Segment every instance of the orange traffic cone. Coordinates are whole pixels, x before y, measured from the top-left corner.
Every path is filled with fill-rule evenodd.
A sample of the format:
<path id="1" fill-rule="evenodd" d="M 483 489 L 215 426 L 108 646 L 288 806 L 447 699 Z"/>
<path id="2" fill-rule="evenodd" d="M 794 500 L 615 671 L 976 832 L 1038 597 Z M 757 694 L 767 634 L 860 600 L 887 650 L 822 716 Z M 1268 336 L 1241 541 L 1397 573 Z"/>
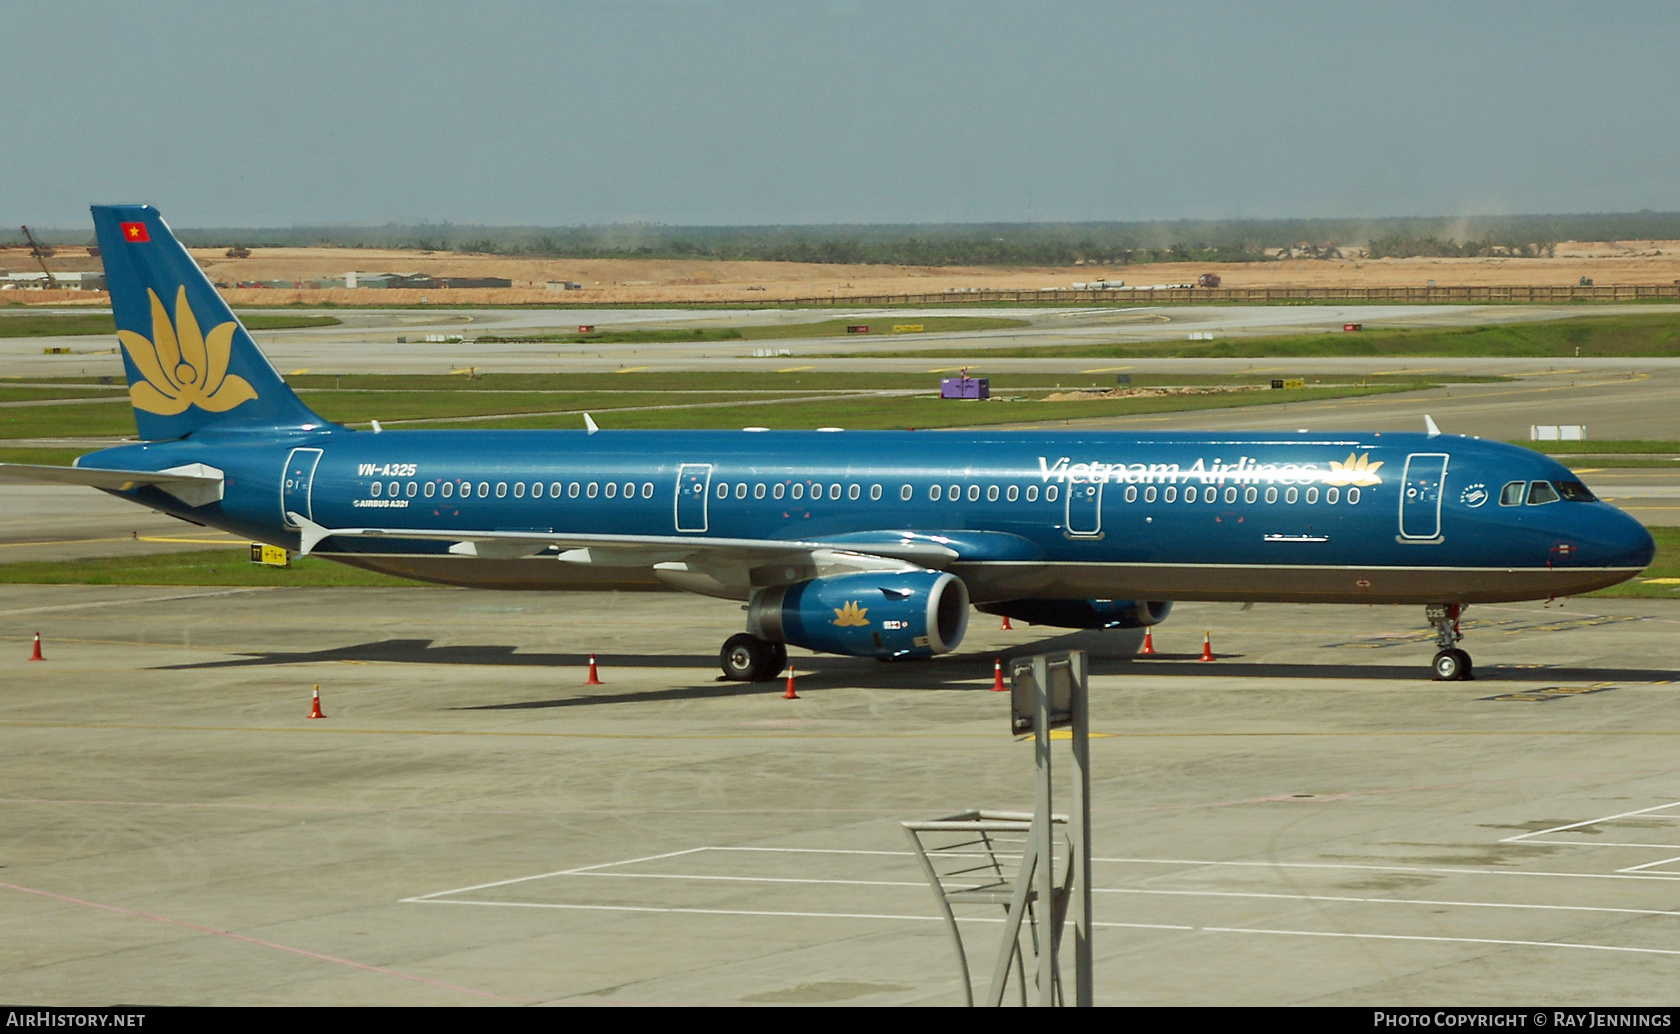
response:
<path id="1" fill-rule="evenodd" d="M 1150 630 L 1146 628 L 1145 634 L 1139 653 L 1140 656 L 1154 656 L 1156 652 L 1152 642 L 1152 635 Z"/>
<path id="2" fill-rule="evenodd" d="M 38 631 L 34 636 L 32 654 L 29 659 L 31 661 L 43 661 L 44 657 L 42 653 L 40 635 Z"/>
<path id="3" fill-rule="evenodd" d="M 1013 629 L 1012 628 L 1009 617 L 1004 615 L 1001 622 L 1000 630 L 1008 631 Z"/>
<path id="4" fill-rule="evenodd" d="M 994 681 L 990 691 L 995 692 L 1007 692 L 1008 690 L 1004 682 L 1001 664 L 1001 659 L 995 659 L 994 664 Z"/>
<path id="5" fill-rule="evenodd" d="M 324 718 L 320 703 L 318 683 L 316 684 L 313 691 L 311 710 L 308 719 L 320 719 Z"/>
<path id="6" fill-rule="evenodd" d="M 1211 662 L 1215 660 L 1211 649 L 1210 632 L 1205 630 L 1203 650 L 1199 659 L 1202 662 Z"/>
<path id="7" fill-rule="evenodd" d="M 603 684 L 598 677 L 596 656 L 592 653 L 589 657 L 588 668 L 588 674 L 585 685 L 601 685 Z"/>
<path id="8" fill-rule="evenodd" d="M 791 700 L 799 698 L 795 690 L 795 672 L 794 667 L 790 662 L 786 679 L 785 688 L 781 698 Z"/>

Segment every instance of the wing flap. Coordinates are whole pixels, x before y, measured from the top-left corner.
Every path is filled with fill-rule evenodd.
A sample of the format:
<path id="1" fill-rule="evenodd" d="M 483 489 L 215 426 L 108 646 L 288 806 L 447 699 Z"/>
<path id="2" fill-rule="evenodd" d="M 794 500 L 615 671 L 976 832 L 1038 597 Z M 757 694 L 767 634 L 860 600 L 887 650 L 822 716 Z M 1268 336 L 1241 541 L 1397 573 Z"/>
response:
<path id="1" fill-rule="evenodd" d="M 325 539 L 390 540 L 449 542 L 451 553 L 471 557 L 504 558 L 534 555 L 551 547 L 561 550 L 562 561 L 606 566 L 645 567 L 697 559 L 712 567 L 754 567 L 781 561 L 803 560 L 822 550 L 885 558 L 938 569 L 959 557 L 955 549 L 924 541 L 892 541 L 873 543 L 832 543 L 819 540 L 778 540 L 680 536 L 658 536 L 512 531 L 435 530 L 388 528 L 327 528 L 294 513 L 288 515 L 302 530 L 301 553 L 309 554 Z"/>

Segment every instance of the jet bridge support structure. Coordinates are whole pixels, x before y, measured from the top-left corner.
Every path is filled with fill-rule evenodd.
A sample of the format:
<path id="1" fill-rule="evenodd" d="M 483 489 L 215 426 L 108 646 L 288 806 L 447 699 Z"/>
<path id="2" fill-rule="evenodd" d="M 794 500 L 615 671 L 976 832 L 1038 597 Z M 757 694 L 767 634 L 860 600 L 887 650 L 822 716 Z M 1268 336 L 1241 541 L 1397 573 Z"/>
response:
<path id="1" fill-rule="evenodd" d="M 1086 658 L 1082 650 L 1017 659 L 1011 663 L 1012 734 L 1033 736 L 1036 766 L 1035 806 L 1031 813 L 972 809 L 945 818 L 902 823 L 937 900 L 955 948 L 965 1005 L 974 1005 L 973 983 L 955 905 L 1002 905 L 1005 917 L 985 1001 L 990 1006 L 1002 1005 L 1013 972 L 1020 1004 L 1029 1005 L 1027 966 L 1030 953 L 1033 966 L 1031 1003 L 1040 1006 L 1069 1005 L 1060 960 L 1062 933 L 1070 914 L 1074 925 L 1073 1005 L 1092 1005 L 1090 792 Z M 1070 725 L 1072 752 L 1071 801 L 1067 815 L 1053 812 L 1051 729 Z"/>

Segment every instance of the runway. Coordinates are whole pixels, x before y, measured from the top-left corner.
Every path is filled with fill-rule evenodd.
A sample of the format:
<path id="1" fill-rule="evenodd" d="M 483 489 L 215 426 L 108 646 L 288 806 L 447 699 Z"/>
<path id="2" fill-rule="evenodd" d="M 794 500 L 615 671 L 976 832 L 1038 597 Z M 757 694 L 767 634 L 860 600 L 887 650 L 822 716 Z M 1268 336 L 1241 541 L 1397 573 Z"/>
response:
<path id="1" fill-rule="evenodd" d="M 1022 807 L 1031 799 L 1031 749 L 1008 737 L 1004 706 L 987 689 L 993 659 L 1046 642 L 979 621 L 959 654 L 907 667 L 797 653 L 800 700 L 781 700 L 779 687 L 716 683 L 712 655 L 739 618 L 733 606 L 691 597 L 500 595 L 448 589 L 291 590 L 0 588 L 7 633 L 0 770 L 8 832 L 0 884 L 0 984 L 14 1000 L 230 1004 L 846 1003 L 955 1004 L 955 960 L 897 823 L 974 806 Z M 1157 631 L 1158 660 L 1127 660 L 1136 634 L 1088 632 L 1056 642 L 1092 648 L 1097 1000 L 1102 1004 L 1663 1003 L 1680 941 L 1672 890 L 1680 876 L 1680 764 L 1673 760 L 1676 603 L 1588 601 L 1471 609 L 1466 631 L 1482 681 L 1440 685 L 1423 680 L 1431 647 L 1411 609 L 1183 606 Z M 971 960 L 989 961 L 995 914 L 964 913 Z M 588 651 L 599 655 L 604 686 L 581 687 Z M 1212 628 L 1217 662 L 1193 662 L 1203 628 Z M 47 661 L 25 662 L 33 629 L 42 630 Z M 318 683 L 327 718 L 304 718 Z"/>

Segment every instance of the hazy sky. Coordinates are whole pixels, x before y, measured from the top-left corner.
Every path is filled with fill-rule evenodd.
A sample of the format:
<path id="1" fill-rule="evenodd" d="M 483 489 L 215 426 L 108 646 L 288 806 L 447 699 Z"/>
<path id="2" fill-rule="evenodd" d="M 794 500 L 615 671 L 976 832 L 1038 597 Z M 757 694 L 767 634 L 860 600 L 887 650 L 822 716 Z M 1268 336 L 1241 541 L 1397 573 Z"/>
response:
<path id="1" fill-rule="evenodd" d="M 992 221 L 1591 212 L 1680 209 L 1680 4 L 1518 2 L 1146 3 L 716 2 L 388 3 L 0 3 L 0 225 L 86 226 L 90 201 L 151 201 L 178 226 L 259 226 L 400 220 L 553 225 L 630 221 L 696 224 Z"/>

